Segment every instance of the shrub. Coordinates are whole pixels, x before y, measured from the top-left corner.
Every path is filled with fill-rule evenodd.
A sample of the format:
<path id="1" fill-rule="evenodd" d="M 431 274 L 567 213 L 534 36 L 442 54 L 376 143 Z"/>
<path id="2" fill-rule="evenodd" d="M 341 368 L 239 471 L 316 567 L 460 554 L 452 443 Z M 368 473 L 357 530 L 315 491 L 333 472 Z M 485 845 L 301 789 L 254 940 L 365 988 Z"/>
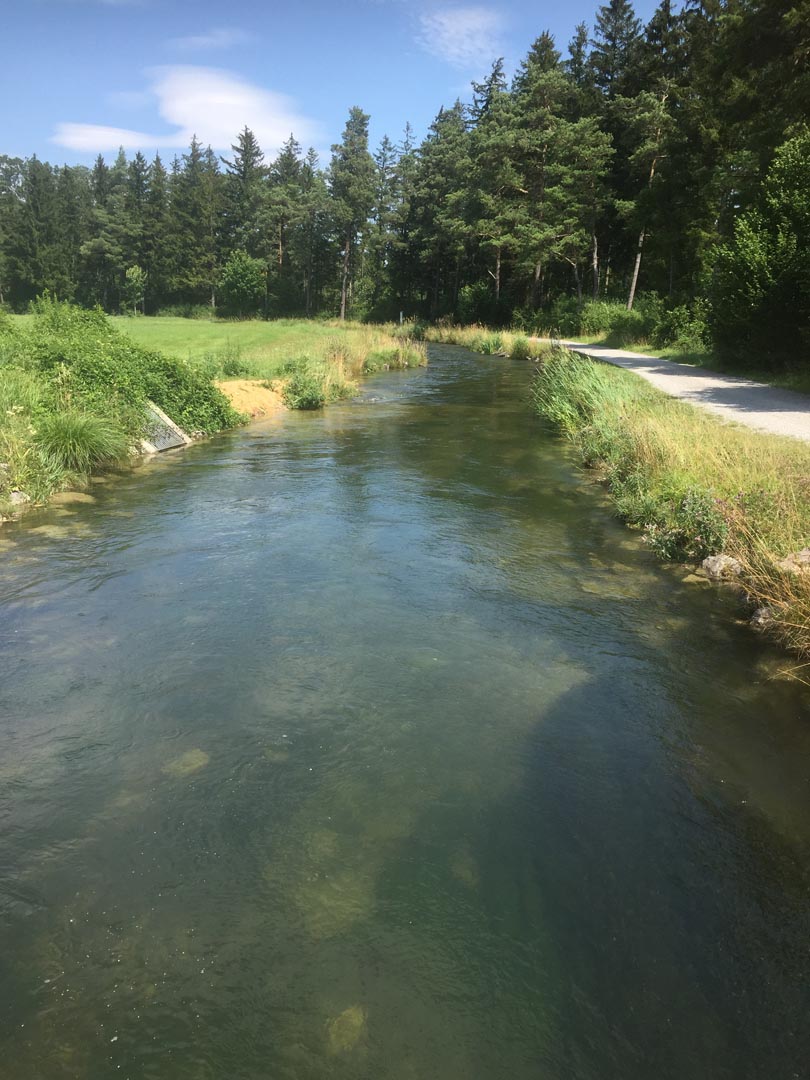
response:
<path id="1" fill-rule="evenodd" d="M 286 406 L 291 409 L 302 410 L 313 410 L 322 408 L 326 403 L 326 395 L 324 391 L 323 381 L 316 374 L 298 370 L 294 372 L 283 386 L 282 393 L 282 398 Z"/>
<path id="2" fill-rule="evenodd" d="M 530 343 L 527 337 L 521 335 L 515 337 L 512 342 L 510 350 L 510 357 L 514 360 L 527 360 L 531 358 L 532 352 Z"/>
<path id="3" fill-rule="evenodd" d="M 478 351 L 486 355 L 493 355 L 498 353 L 502 350 L 503 340 L 502 335 L 496 332 L 482 335 L 478 344 Z"/>
<path id="4" fill-rule="evenodd" d="M 167 305 L 157 310 L 156 315 L 163 317 L 172 317 L 199 320 L 213 320 L 216 316 L 215 310 L 211 305 L 203 304 L 180 303 L 180 304 Z"/>
<path id="5" fill-rule="evenodd" d="M 85 474 L 100 466 L 117 463 L 125 459 L 129 451 L 129 442 L 124 431 L 114 423 L 100 416 L 69 410 L 43 416 L 37 423 L 34 439 L 44 458 L 59 468 L 78 473 Z"/>
<path id="6" fill-rule="evenodd" d="M 257 314 L 265 296 L 267 271 L 263 262 L 248 255 L 245 251 L 238 250 L 231 253 L 222 271 L 220 289 L 223 310 L 227 313 L 239 316 L 253 315 Z"/>
<path id="7" fill-rule="evenodd" d="M 671 308 L 660 315 L 651 335 L 652 344 L 659 348 L 671 346 L 686 352 L 699 352 L 707 347 L 709 340 L 709 332 L 707 322 L 707 303 L 698 300 L 692 306 L 682 305 Z"/>

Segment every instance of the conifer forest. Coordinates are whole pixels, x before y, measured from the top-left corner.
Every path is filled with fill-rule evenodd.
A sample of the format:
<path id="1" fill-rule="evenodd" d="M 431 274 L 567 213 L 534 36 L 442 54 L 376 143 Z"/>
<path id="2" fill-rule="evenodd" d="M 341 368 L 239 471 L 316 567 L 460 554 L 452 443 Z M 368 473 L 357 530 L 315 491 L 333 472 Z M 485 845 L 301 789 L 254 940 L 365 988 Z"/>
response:
<path id="1" fill-rule="evenodd" d="M 567 44 L 541 32 L 510 79 L 500 58 L 463 101 L 442 105 L 421 143 L 410 128 L 369 145 L 369 114 L 353 106 L 328 162 L 290 137 L 276 157 L 268 158 L 249 127 L 236 134 L 231 152 L 221 156 L 196 140 L 174 161 L 123 153 L 88 167 L 0 156 L 0 303 L 19 312 L 41 293 L 109 312 L 193 314 L 202 308 L 233 316 L 337 316 L 381 322 L 399 317 L 566 329 L 593 300 L 621 303 L 628 312 L 654 308 L 657 318 L 710 342 L 719 354 L 755 349 L 759 365 L 785 366 L 810 332 L 810 278 L 805 253 L 810 242 L 810 45 L 809 0 L 662 0 L 649 23 L 642 26 L 629 0 L 608 0 Z"/>

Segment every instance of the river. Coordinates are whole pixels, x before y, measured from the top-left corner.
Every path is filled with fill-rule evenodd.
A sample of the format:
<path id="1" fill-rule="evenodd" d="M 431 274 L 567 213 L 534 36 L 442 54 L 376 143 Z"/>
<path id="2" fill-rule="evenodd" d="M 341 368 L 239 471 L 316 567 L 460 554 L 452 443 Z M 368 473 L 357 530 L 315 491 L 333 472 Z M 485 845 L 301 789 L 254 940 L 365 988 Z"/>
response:
<path id="1" fill-rule="evenodd" d="M 375 377 L 359 400 L 313 414 L 287 414 L 165 456 L 93 487 L 95 503 L 38 510 L 0 532 L 0 1075 L 3 1080 L 687 1080 L 790 1080 L 807 1077 L 810 1060 L 810 695 L 802 686 L 770 678 L 781 662 L 736 618 L 735 601 L 662 566 L 611 516 L 603 495 L 526 406 L 531 366 L 434 346 L 429 369 Z"/>

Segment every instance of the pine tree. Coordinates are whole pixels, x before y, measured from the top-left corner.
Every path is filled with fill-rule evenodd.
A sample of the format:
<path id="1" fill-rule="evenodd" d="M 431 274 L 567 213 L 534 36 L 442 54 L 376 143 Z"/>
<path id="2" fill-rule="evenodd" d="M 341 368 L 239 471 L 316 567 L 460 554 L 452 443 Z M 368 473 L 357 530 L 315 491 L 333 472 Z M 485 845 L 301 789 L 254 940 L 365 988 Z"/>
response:
<path id="1" fill-rule="evenodd" d="M 143 209 L 143 228 L 142 235 L 143 251 L 141 264 L 146 274 L 146 283 L 144 303 L 146 309 L 154 313 L 167 297 L 171 272 L 170 256 L 169 185 L 168 175 L 160 157 L 156 155 L 150 167 L 148 191 Z"/>
<path id="2" fill-rule="evenodd" d="M 592 50 L 589 60 L 596 87 L 609 98 L 632 93 L 633 68 L 641 36 L 641 25 L 635 14 L 630 0 L 611 0 L 599 8 L 596 15 L 594 36 L 591 42 Z"/>
<path id="3" fill-rule="evenodd" d="M 262 239 L 259 221 L 263 201 L 266 172 L 263 153 L 255 136 L 249 127 L 245 126 L 232 146 L 233 156 L 231 160 L 223 158 L 223 163 L 226 167 L 226 179 L 224 189 L 224 217 L 223 234 L 230 249 L 240 249 L 253 256 L 257 255 L 262 245 Z"/>
<path id="4" fill-rule="evenodd" d="M 434 318 L 446 310 L 456 309 L 461 283 L 462 264 L 466 247 L 472 236 L 470 176 L 471 172 L 471 141 L 463 107 L 458 100 L 452 108 L 440 110 L 419 150 L 411 200 L 410 255 L 416 262 L 415 276 L 423 294 L 429 298 L 428 309 Z"/>
<path id="5" fill-rule="evenodd" d="M 342 256 L 340 307 L 340 317 L 343 321 L 346 317 L 353 260 L 358 235 L 365 227 L 374 202 L 374 162 L 368 150 L 368 115 L 356 106 L 350 112 L 341 143 L 333 145 L 329 179 L 330 190 L 334 203 L 333 210 L 341 238 Z"/>

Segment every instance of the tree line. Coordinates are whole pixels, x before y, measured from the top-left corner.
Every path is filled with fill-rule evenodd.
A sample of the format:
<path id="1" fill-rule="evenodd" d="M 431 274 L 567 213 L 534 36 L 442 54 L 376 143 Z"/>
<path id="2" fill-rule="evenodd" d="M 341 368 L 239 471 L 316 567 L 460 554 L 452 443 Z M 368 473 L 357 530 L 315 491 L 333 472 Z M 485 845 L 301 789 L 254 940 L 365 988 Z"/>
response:
<path id="1" fill-rule="evenodd" d="M 800 253 L 810 239 L 808 141 L 804 122 L 810 106 L 810 2 L 801 0 L 662 0 L 649 23 L 642 27 L 629 0 L 610 0 L 596 10 L 593 26 L 579 25 L 564 55 L 548 32 L 538 35 L 511 81 L 497 59 L 484 81 L 473 83 L 469 102 L 442 108 L 418 146 L 409 126 L 399 143 L 386 137 L 370 152 L 367 113 L 354 107 L 325 167 L 291 137 L 274 159 L 266 160 L 254 134 L 245 127 L 226 158 L 194 139 L 187 152 L 170 163 L 120 153 L 112 164 L 54 167 L 37 159 L 0 158 L 0 302 L 21 310 L 42 291 L 87 305 L 152 312 L 210 305 L 234 314 L 317 315 L 453 317 L 505 324 L 597 298 L 620 300 L 631 309 L 641 292 L 658 294 L 670 305 L 703 303 L 717 312 L 718 333 L 734 336 L 735 314 L 774 308 L 774 280 L 782 277 L 777 307 L 806 330 L 810 279 Z M 757 279 L 740 293 L 738 274 Z"/>

